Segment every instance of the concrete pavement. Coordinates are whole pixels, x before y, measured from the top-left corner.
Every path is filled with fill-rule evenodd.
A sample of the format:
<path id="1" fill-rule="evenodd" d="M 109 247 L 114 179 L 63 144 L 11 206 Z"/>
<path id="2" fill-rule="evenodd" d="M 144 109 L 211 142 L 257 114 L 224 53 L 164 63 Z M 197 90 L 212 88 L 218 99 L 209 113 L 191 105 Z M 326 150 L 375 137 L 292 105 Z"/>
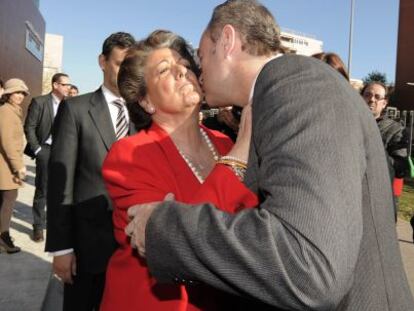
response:
<path id="1" fill-rule="evenodd" d="M 51 258 L 44 251 L 44 242 L 40 243 L 33 242 L 30 238 L 32 230 L 32 217 L 31 208 L 34 191 L 34 177 L 35 169 L 34 162 L 27 158 L 26 161 L 28 172 L 27 183 L 25 187 L 19 190 L 18 203 L 14 211 L 11 229 L 11 234 L 15 240 L 15 244 L 22 248 L 22 252 L 11 255 L 4 253 L 0 253 L 0 310 L 5 311 L 36 311 L 40 310 L 45 311 L 59 311 L 62 301 L 62 286 L 56 279 L 52 277 L 51 268 Z M 414 245 L 412 242 L 412 231 L 409 223 L 399 219 L 397 226 L 400 247 L 402 254 L 404 265 L 411 288 L 414 295 Z"/>
<path id="2" fill-rule="evenodd" d="M 35 167 L 34 162 L 29 159 L 25 159 L 27 166 L 28 174 L 25 186 L 19 190 L 18 201 L 13 213 L 10 234 L 14 239 L 16 245 L 23 249 L 20 253 L 10 255 L 5 253 L 0 253 L 0 309 L 4 311 L 28 311 L 41 310 L 43 299 L 45 295 L 51 273 L 51 258 L 44 251 L 44 242 L 36 243 L 31 240 L 32 226 L 32 213 L 31 209 L 34 192 L 34 181 Z"/>

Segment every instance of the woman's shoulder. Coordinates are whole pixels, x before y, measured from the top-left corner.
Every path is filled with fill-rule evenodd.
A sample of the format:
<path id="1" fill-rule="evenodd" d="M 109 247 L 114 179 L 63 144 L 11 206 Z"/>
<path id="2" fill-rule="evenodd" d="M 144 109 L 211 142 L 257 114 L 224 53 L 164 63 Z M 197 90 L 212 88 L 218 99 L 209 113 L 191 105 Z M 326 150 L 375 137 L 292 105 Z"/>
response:
<path id="1" fill-rule="evenodd" d="M 0 105 L 0 111 L 3 113 L 9 113 L 9 110 L 11 113 L 11 110 L 8 103 L 4 103 Z"/>
<path id="2" fill-rule="evenodd" d="M 153 142 L 151 138 L 144 129 L 134 134 L 123 138 L 113 143 L 109 152 L 110 153 L 118 153 L 125 154 L 147 146 Z"/>
<path id="3" fill-rule="evenodd" d="M 104 165 L 110 162 L 116 165 L 121 163 L 126 164 L 132 163 L 134 166 L 147 165 L 148 163 L 157 159 L 159 155 L 159 148 L 157 148 L 156 143 L 151 135 L 146 130 L 142 130 L 137 133 L 114 142 L 109 151 L 105 161 Z"/>
<path id="4" fill-rule="evenodd" d="M 18 117 L 16 113 L 14 112 L 12 107 L 10 107 L 10 104 L 4 103 L 4 104 L 0 106 L 0 119 L 2 120 L 3 124 L 11 124 L 15 123 L 15 119 L 18 119 Z"/>

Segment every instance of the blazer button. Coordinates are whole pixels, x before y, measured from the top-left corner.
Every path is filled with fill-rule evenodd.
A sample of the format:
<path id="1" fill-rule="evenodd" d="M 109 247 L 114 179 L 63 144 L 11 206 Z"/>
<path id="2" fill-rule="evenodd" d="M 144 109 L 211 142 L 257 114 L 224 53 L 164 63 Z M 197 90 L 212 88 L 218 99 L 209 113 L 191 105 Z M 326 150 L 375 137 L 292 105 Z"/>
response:
<path id="1" fill-rule="evenodd" d="M 174 283 L 176 284 L 180 284 L 180 279 L 178 277 L 174 277 L 173 280 Z"/>

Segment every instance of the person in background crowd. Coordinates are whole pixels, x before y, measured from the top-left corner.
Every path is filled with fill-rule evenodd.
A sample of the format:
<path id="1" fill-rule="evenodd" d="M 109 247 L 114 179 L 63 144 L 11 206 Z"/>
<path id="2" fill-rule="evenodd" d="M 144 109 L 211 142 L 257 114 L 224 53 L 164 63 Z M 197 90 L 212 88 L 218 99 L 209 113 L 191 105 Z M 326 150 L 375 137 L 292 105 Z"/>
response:
<path id="1" fill-rule="evenodd" d="M 297 55 L 283 55 L 279 53 L 280 31 L 272 15 L 264 6 L 253 0 L 229 0 L 217 6 L 200 42 L 198 50 L 202 72 L 201 79 L 207 103 L 213 106 L 239 105 L 245 107 L 252 103 L 253 126 L 248 166 L 244 183 L 259 196 L 259 206 L 233 214 L 223 211 L 208 203 L 189 205 L 176 201 L 167 201 L 137 205 L 127 210 L 131 221 L 126 229 L 132 243 L 146 259 L 150 273 L 158 282 L 187 284 L 202 283 L 252 299 L 258 306 L 247 310 L 263 310 L 263 304 L 269 305 L 272 310 L 412 310 L 414 303 L 403 266 L 391 210 L 392 197 L 385 152 L 377 126 L 361 97 L 344 78 L 314 58 Z M 227 155 L 247 161 L 242 151 L 232 148 Z M 232 189 L 232 183 L 224 182 L 216 189 L 224 193 Z"/>
<path id="2" fill-rule="evenodd" d="M 350 81 L 348 73 L 343 62 L 339 56 L 340 55 L 338 55 L 334 53 L 330 53 L 320 52 L 322 53 L 317 53 L 311 56 L 318 59 L 326 63 L 332 67 L 340 73 L 346 80 Z"/>
<path id="3" fill-rule="evenodd" d="M 24 81 L 17 79 L 9 79 L 4 86 L 4 92 L 0 100 L 0 198 L 0 250 L 4 249 L 9 253 L 15 253 L 20 251 L 19 247 L 15 245 L 10 235 L 9 231 L 13 209 L 17 198 L 18 190 L 23 184 L 26 174 L 26 169 L 23 159 L 24 140 L 22 103 L 25 97 L 29 95 L 29 91 Z"/>
<path id="4" fill-rule="evenodd" d="M 129 33 L 119 32 L 109 36 L 103 43 L 102 52 L 99 56 L 99 64 L 103 72 L 103 85 L 94 92 L 70 98 L 62 103 L 55 121 L 53 133 L 53 142 L 50 159 L 47 210 L 47 229 L 46 250 L 53 255 L 53 271 L 64 283 L 64 310 L 99 310 L 100 303 L 105 283 L 105 274 L 107 263 L 116 246 L 113 231 L 111 202 L 104 185 L 101 172 L 102 163 L 113 142 L 132 131 L 125 104 L 119 93 L 117 85 L 117 76 L 119 68 L 128 50 L 136 42 Z"/>
<path id="5" fill-rule="evenodd" d="M 36 159 L 35 193 L 34 195 L 32 213 L 33 211 L 33 234 L 32 239 L 36 242 L 40 242 L 44 240 L 43 229 L 45 229 L 46 221 L 45 213 L 47 190 L 47 185 L 48 163 L 50 155 L 50 146 L 52 145 L 53 139 L 51 132 L 53 123 L 61 101 L 68 95 L 70 86 L 70 80 L 68 75 L 63 73 L 57 73 L 53 75 L 51 82 L 52 86 L 52 90 L 49 94 L 33 98 L 29 107 L 24 127 L 27 141 L 27 146 L 25 150 L 26 154 Z"/>
<path id="6" fill-rule="evenodd" d="M 2 96 L 4 91 L 4 83 L 2 79 L 0 79 L 0 100 Z M 0 195 L 0 207 L 2 203 L 2 199 Z"/>
<path id="7" fill-rule="evenodd" d="M 211 129 L 219 131 L 231 138 L 232 142 L 236 141 L 237 135 L 239 129 L 239 125 L 241 113 L 241 108 L 236 106 L 228 106 L 230 107 L 219 108 L 217 113 L 213 110 L 207 110 L 207 114 L 203 114 L 202 124 Z"/>
<path id="8" fill-rule="evenodd" d="M 121 94 L 128 104 L 131 118 L 140 130 L 138 134 L 119 141 L 113 145 L 103 165 L 103 176 L 110 195 L 114 203 L 114 222 L 115 234 L 119 247 L 112 257 L 108 266 L 106 287 L 100 311 L 131 310 L 171 311 L 186 310 L 240 310 L 231 296 L 206 286 L 160 285 L 150 276 L 146 263 L 131 248 L 124 230 L 128 222 L 127 210 L 129 206 L 139 203 L 163 199 L 167 193 L 174 193 L 177 200 L 184 202 L 216 202 L 219 208 L 242 206 L 251 207 L 257 205 L 257 197 L 244 186 L 233 172 L 223 164 L 216 165 L 216 161 L 224 161 L 225 157 L 218 157 L 226 154 L 232 146 L 231 140 L 219 132 L 211 131 L 198 123 L 198 114 L 203 94 L 197 79 L 199 70 L 192 56 L 191 49 L 184 39 L 169 31 L 160 30 L 155 31 L 129 51 L 121 67 L 118 78 L 118 84 Z M 225 180 L 233 186 L 230 192 L 210 192 L 211 183 L 220 183 Z M 244 144 L 246 155 L 250 145 Z M 225 304 L 230 307 L 226 309 L 221 304 Z M 250 130 L 246 138 L 250 138 Z M 231 208 L 228 212 L 236 212 Z"/>
<path id="9" fill-rule="evenodd" d="M 362 96 L 372 113 L 376 121 L 381 134 L 382 140 L 386 151 L 387 157 L 391 180 L 393 181 L 394 199 L 394 211 L 395 221 L 397 221 L 397 217 L 399 196 L 401 195 L 403 185 L 402 181 L 408 170 L 408 134 L 402 124 L 391 119 L 385 116 L 383 113 L 388 103 L 388 90 L 387 86 L 380 82 L 371 82 L 364 86 L 361 92 Z"/>
<path id="10" fill-rule="evenodd" d="M 3 80 L 0 79 L 0 99 L 2 96 L 4 91 L 4 87 Z"/>
<path id="11" fill-rule="evenodd" d="M 412 228 L 413 234 L 412 232 L 413 241 L 414 243 L 414 215 L 413 215 L 410 220 L 410 224 Z"/>
<path id="12" fill-rule="evenodd" d="M 72 84 L 70 87 L 70 88 L 69 92 L 68 97 L 73 97 L 78 96 L 79 92 L 78 87 Z"/>

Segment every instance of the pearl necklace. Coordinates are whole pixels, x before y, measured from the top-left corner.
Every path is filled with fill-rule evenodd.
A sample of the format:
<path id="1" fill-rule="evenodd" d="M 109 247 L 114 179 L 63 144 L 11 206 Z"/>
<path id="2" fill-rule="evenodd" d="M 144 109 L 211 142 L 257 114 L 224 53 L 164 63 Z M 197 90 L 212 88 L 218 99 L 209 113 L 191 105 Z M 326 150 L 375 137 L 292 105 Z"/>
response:
<path id="1" fill-rule="evenodd" d="M 202 183 L 204 182 L 204 179 L 199 171 L 196 167 L 191 161 L 188 156 L 186 156 L 178 146 L 176 146 L 179 153 L 193 173 L 201 184 Z M 201 128 L 200 127 L 200 132 L 202 136 L 213 156 L 215 162 L 219 159 L 219 158 L 218 154 L 210 139 L 205 131 Z"/>

